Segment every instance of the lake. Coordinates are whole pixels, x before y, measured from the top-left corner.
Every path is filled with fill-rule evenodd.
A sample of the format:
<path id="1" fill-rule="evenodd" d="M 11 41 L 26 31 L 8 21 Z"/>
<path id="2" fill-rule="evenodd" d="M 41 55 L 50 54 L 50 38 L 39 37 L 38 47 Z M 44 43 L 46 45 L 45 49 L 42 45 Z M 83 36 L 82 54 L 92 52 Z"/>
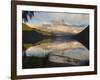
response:
<path id="1" fill-rule="evenodd" d="M 40 40 L 36 42 L 28 43 L 24 43 L 23 46 L 24 46 L 23 53 L 23 68 L 39 68 L 54 67 L 62 67 L 77 66 L 85 66 L 89 65 L 89 51 L 83 44 L 76 40 L 75 40 L 67 35 L 57 34 L 57 37 L 56 35 L 55 37 L 56 34 L 53 34 L 52 38 L 50 38 L 44 39 L 40 41 Z"/>

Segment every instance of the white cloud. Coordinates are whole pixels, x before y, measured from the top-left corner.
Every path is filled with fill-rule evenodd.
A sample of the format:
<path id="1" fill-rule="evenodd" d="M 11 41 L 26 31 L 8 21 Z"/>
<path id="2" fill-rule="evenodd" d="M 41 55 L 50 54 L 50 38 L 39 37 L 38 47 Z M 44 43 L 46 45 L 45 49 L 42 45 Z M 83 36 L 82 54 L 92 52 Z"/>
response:
<path id="1" fill-rule="evenodd" d="M 86 24 L 88 25 L 89 23 L 89 15 L 88 14 L 84 14 L 80 13 L 82 14 L 74 13 L 65 13 L 59 12 L 61 13 L 57 12 L 35 12 L 35 16 L 33 18 L 31 22 L 36 23 L 34 22 L 41 23 L 45 22 L 49 23 L 53 23 L 51 22 L 56 21 L 60 23 L 64 20 L 64 23 L 67 24 L 77 25 Z"/>
<path id="2" fill-rule="evenodd" d="M 76 24 L 74 23 L 78 24 L 81 23 L 82 24 L 89 24 L 89 15 L 87 14 L 79 14 L 65 13 L 53 13 L 55 14 L 51 14 L 51 17 L 55 20 L 59 20 L 60 22 L 63 18 L 65 22 L 65 23 L 72 24 Z M 79 23 L 78 23 L 78 22 L 79 22 Z"/>

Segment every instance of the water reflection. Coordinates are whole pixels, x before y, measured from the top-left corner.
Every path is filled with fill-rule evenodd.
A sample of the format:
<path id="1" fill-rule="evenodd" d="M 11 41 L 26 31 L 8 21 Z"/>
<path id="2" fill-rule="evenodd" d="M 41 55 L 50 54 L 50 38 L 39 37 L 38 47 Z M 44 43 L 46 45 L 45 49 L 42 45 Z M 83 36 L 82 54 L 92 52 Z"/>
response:
<path id="1" fill-rule="evenodd" d="M 69 66 L 73 66 L 71 65 L 75 66 L 78 65 L 76 66 L 83 65 L 89 65 L 89 52 L 87 48 L 79 42 L 75 40 L 67 40 L 59 38 L 53 38 L 55 39 L 50 39 L 44 40 L 34 44 L 32 44 L 29 46 L 28 46 L 29 44 L 24 44 L 24 47 L 28 48 L 24 51 L 25 56 L 28 57 L 39 58 L 37 59 L 41 58 L 41 59 L 39 63 L 38 60 L 34 60 L 38 63 L 38 66 L 34 66 L 36 65 L 34 63 L 33 67 L 37 67 L 41 66 L 42 65 L 44 67 L 49 67 L 51 66 L 52 68 L 53 64 L 50 65 L 50 62 L 51 63 L 56 63 L 53 65 L 59 66 L 61 64 L 63 64 L 67 66 L 67 65 Z M 42 63 L 41 61 L 42 59 L 43 61 Z M 49 66 L 47 66 L 48 64 L 49 64 Z M 55 65 L 58 64 L 59 64 L 59 65 Z M 25 63 L 25 60 L 24 61 Z"/>

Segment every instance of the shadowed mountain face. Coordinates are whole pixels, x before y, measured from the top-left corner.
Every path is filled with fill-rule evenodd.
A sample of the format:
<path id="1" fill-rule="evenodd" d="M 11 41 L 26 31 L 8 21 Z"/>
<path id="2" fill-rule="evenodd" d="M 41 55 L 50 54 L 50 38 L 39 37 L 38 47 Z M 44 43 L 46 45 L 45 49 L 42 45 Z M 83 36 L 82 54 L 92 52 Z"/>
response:
<path id="1" fill-rule="evenodd" d="M 28 27 L 27 25 L 23 23 L 22 26 L 23 26 L 22 31 L 22 37 L 23 43 L 35 43 L 42 40 L 46 38 L 49 38 L 50 36 L 50 34 L 46 32 L 43 32 L 33 28 Z"/>
<path id="2" fill-rule="evenodd" d="M 77 35 L 75 36 L 75 40 L 76 39 L 89 49 L 89 26 Z"/>
<path id="3" fill-rule="evenodd" d="M 23 43 L 35 43 L 42 40 L 46 38 L 49 38 L 49 36 L 45 36 L 41 34 L 36 32 L 37 31 L 23 31 Z"/>

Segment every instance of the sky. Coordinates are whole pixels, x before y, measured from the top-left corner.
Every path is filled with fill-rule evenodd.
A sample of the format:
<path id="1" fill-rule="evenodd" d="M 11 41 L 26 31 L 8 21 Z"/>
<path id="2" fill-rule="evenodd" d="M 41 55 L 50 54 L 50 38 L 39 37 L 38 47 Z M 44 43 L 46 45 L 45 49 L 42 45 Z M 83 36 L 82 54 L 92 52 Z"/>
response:
<path id="1" fill-rule="evenodd" d="M 59 23 L 61 23 L 63 20 L 65 24 L 74 25 L 83 25 L 81 24 L 89 25 L 89 14 L 83 13 L 71 13 L 63 12 L 65 13 L 61 12 L 50 12 L 40 11 L 36 11 L 35 10 L 34 15 L 30 20 L 28 17 L 28 22 L 32 24 L 53 24 L 54 20 L 55 21 Z"/>

